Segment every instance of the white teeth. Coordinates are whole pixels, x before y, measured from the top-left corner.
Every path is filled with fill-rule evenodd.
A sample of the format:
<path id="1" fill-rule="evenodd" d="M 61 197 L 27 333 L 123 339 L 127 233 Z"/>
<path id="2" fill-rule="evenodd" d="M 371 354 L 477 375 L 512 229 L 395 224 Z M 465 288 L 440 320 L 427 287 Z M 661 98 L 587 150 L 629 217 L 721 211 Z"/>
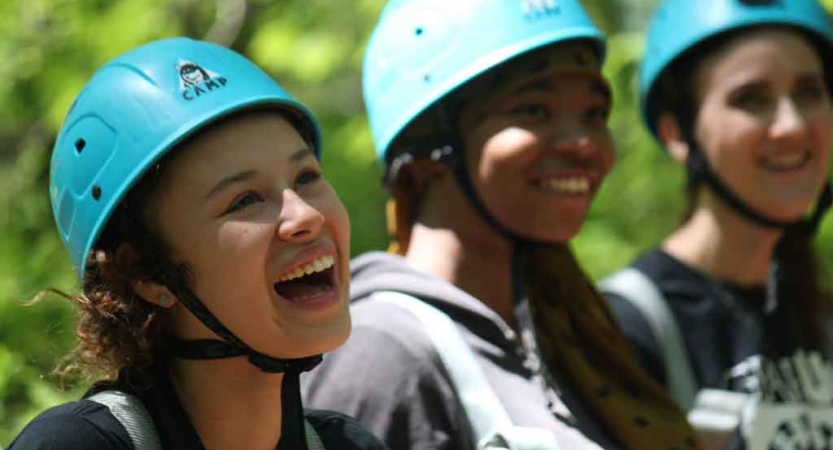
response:
<path id="1" fill-rule="evenodd" d="M 577 193 L 585 193 L 589 191 L 590 187 L 589 179 L 577 177 L 578 178 L 548 178 L 540 181 L 538 184 L 546 189 L 558 192 Z"/>
<path id="2" fill-rule="evenodd" d="M 806 153 L 795 153 L 769 158 L 765 161 L 767 166 L 777 169 L 789 169 L 796 168 L 803 164 L 806 157 Z"/>
<path id="3" fill-rule="evenodd" d="M 331 255 L 327 255 L 316 260 L 301 267 L 297 267 L 288 273 L 281 276 L 278 281 L 283 282 L 299 278 L 308 275 L 326 270 L 333 266 L 334 262 L 334 257 Z"/>

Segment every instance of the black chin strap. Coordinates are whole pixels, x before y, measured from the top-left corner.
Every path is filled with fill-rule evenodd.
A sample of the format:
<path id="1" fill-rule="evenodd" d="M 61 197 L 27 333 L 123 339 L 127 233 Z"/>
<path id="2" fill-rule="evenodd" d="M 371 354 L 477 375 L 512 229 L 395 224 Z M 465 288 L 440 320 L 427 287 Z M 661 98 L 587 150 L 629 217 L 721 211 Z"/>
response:
<path id="1" fill-rule="evenodd" d="M 204 339 L 200 340 L 184 340 L 174 339 L 171 348 L 171 354 L 186 359 L 200 360 L 205 359 L 218 359 L 245 356 L 250 363 L 267 373 L 287 373 L 295 371 L 299 373 L 311 369 L 321 361 L 321 354 L 305 358 L 293 359 L 282 359 L 269 356 L 252 349 L 219 321 L 185 283 L 180 270 L 170 266 L 163 269 L 163 273 L 160 282 L 167 286 L 182 304 L 202 323 L 223 340 Z"/>
<path id="2" fill-rule="evenodd" d="M 153 280 L 167 287 L 186 308 L 202 323 L 222 339 L 184 340 L 173 338 L 169 350 L 171 355 L 190 360 L 209 360 L 231 358 L 245 356 L 249 363 L 266 373 L 284 373 L 281 396 L 282 405 L 282 430 L 278 450 L 306 449 L 306 435 L 303 416 L 303 408 L 300 391 L 300 374 L 317 366 L 322 360 L 322 355 L 293 359 L 275 358 L 254 350 L 223 325 L 187 285 L 185 281 L 183 268 L 175 266 L 165 255 L 155 237 L 151 234 L 137 221 L 130 217 L 124 217 L 123 225 L 127 230 L 125 241 L 134 243 L 135 248 L 142 258 L 153 263 L 157 270 Z"/>
<path id="3" fill-rule="evenodd" d="M 515 245 L 532 246 L 536 244 L 545 244 L 545 242 L 519 235 L 505 227 L 488 209 L 477 192 L 474 186 L 467 168 L 464 145 L 457 129 L 451 125 L 456 122 L 447 105 L 440 103 L 435 107 L 439 118 L 438 122 L 442 128 L 439 139 L 434 140 L 443 143 L 430 151 L 430 158 L 434 161 L 446 165 L 452 172 L 455 178 L 467 197 L 478 213 L 492 228 Z"/>
<path id="4" fill-rule="evenodd" d="M 719 179 L 710 166 L 704 154 L 696 145 L 691 145 L 694 141 L 689 139 L 692 151 L 686 167 L 690 184 L 694 184 L 700 181 L 705 182 L 719 198 L 725 202 L 734 210 L 751 221 L 769 228 L 784 230 L 792 228 L 798 228 L 811 235 L 815 233 L 823 216 L 830 207 L 833 200 L 833 194 L 830 183 L 826 183 L 817 201 L 813 212 L 810 217 L 791 221 L 782 221 L 771 218 L 755 210 L 733 193 L 723 181 Z"/>
<path id="5" fill-rule="evenodd" d="M 822 219 L 833 203 L 833 191 L 829 182 L 825 183 L 813 211 L 809 217 L 799 219 L 795 221 L 781 221 L 770 218 L 755 210 L 738 197 L 713 171 L 704 153 L 696 142 L 690 129 L 682 129 L 690 150 L 689 158 L 686 167 L 689 186 L 693 186 L 702 181 L 722 200 L 734 210 L 749 220 L 760 225 L 788 232 L 793 231 L 811 236 L 816 233 Z M 766 299 L 764 311 L 767 315 L 773 313 L 778 306 L 780 293 L 781 277 L 780 257 L 782 240 L 779 240 L 774 249 L 767 279 L 766 288 Z"/>
<path id="6" fill-rule="evenodd" d="M 439 116 L 438 122 L 442 127 L 441 133 L 426 145 L 417 145 L 416 152 L 425 152 L 426 148 L 430 149 L 429 154 L 431 160 L 443 164 L 451 170 L 458 184 L 480 217 L 493 229 L 512 243 L 513 247 L 511 265 L 512 287 L 516 304 L 522 304 L 526 299 L 526 288 L 524 284 L 523 268 L 527 257 L 533 248 L 539 245 L 546 245 L 547 242 L 520 235 L 508 229 L 491 213 L 477 192 L 467 168 L 463 142 L 457 129 L 451 125 L 457 123 L 445 104 L 436 105 L 436 111 Z M 411 161 L 413 157 L 406 152 L 404 155 L 405 161 Z M 396 160 L 390 165 L 397 166 Z"/>
<path id="7" fill-rule="evenodd" d="M 286 371 L 282 383 L 282 432 L 280 441 L 276 450 L 286 450 L 307 449 L 306 434 L 302 401 L 300 387 L 300 380 L 299 376 L 302 371 L 310 370 L 318 364 L 322 360 L 320 354 L 315 361 L 310 361 L 306 366 Z"/>
<path id="8" fill-rule="evenodd" d="M 229 330 L 206 308 L 204 304 L 182 281 L 182 277 L 175 274 L 167 285 L 182 304 L 199 320 L 223 340 L 194 340 L 190 341 L 175 339 L 171 348 L 172 354 L 181 358 L 196 360 L 218 359 L 245 356 L 250 363 L 266 373 L 284 373 L 281 390 L 282 416 L 281 437 L 277 450 L 306 449 L 306 432 L 303 420 L 303 408 L 300 390 L 300 374 L 317 366 L 323 360 L 321 355 L 295 359 L 282 359 L 269 356 L 252 349 Z"/>

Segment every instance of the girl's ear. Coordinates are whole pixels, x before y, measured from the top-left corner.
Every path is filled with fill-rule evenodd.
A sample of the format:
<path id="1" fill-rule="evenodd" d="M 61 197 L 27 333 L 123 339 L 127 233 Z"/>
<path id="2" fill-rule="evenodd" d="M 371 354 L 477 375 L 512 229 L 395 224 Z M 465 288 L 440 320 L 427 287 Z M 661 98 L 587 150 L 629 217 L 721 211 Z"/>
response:
<path id="1" fill-rule="evenodd" d="M 171 308 L 178 300 L 174 294 L 166 287 L 152 281 L 137 281 L 132 284 L 133 291 L 142 299 L 147 302 L 163 308 Z"/>
<path id="2" fill-rule="evenodd" d="M 663 113 L 659 118 L 657 124 L 657 130 L 659 138 L 668 151 L 671 156 L 677 161 L 684 164 L 687 162 L 689 155 L 689 147 L 688 142 L 684 139 L 678 122 L 675 116 L 669 113 Z"/>
<path id="3" fill-rule="evenodd" d="M 165 286 L 152 281 L 134 281 L 131 286 L 134 293 L 147 302 L 165 308 L 169 308 L 177 302 L 176 296 Z M 137 258 L 138 256 L 133 248 L 128 244 L 122 244 L 119 245 L 116 251 L 116 259 L 131 258 Z"/>

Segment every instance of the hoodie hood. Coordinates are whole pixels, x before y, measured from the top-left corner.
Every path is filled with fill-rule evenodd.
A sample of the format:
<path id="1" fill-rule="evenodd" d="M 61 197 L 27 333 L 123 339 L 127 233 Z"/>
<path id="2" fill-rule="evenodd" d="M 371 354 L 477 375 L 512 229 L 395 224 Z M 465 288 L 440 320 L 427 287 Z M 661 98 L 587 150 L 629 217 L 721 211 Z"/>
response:
<path id="1" fill-rule="evenodd" d="M 380 251 L 376 251 L 360 255 L 351 261 L 351 279 L 350 297 L 352 302 L 358 302 L 377 291 L 396 291 L 418 297 L 450 315 L 465 315 L 472 319 L 485 319 L 499 326 L 504 333 L 513 331 L 499 315 L 479 300 L 450 283 L 431 275 L 417 270 L 410 266 L 403 257 Z"/>

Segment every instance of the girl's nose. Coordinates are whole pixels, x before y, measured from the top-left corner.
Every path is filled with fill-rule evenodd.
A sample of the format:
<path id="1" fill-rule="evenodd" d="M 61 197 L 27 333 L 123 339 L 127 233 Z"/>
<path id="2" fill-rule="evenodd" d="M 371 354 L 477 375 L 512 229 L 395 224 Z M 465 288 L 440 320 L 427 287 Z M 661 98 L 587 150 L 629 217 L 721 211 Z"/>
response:
<path id="1" fill-rule="evenodd" d="M 318 237 L 325 220 L 323 215 L 291 189 L 286 189 L 283 195 L 283 204 L 280 216 L 278 229 L 277 233 L 279 238 L 285 241 L 299 243 L 307 242 Z"/>
<path id="2" fill-rule="evenodd" d="M 580 123 L 566 123 L 563 121 L 560 123 L 555 123 L 551 125 L 550 147 L 555 151 L 561 153 L 567 153 L 575 156 L 584 157 L 592 155 L 597 149 L 597 143 L 592 131 L 588 130 L 586 126 Z"/>
<path id="3" fill-rule="evenodd" d="M 770 128 L 770 133 L 773 139 L 782 139 L 799 136 L 804 132 L 806 124 L 805 112 L 800 110 L 794 101 L 789 98 L 781 98 L 776 107 Z"/>

